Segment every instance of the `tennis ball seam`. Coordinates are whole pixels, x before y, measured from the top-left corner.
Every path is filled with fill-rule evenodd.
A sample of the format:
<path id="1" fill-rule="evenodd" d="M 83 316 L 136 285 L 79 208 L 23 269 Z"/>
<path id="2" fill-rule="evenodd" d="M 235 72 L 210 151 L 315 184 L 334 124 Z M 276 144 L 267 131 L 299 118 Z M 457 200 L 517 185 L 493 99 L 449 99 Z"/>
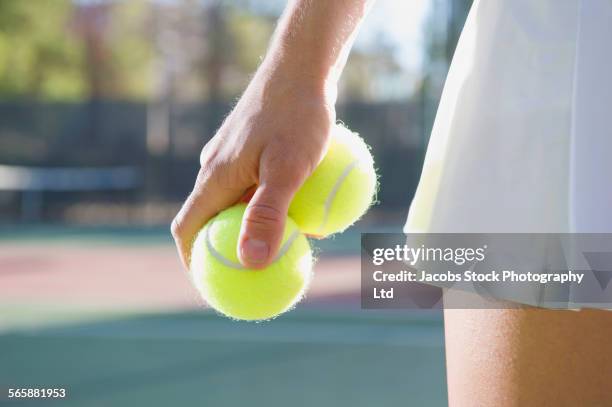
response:
<path id="1" fill-rule="evenodd" d="M 331 211 L 331 207 L 336 196 L 339 191 L 341 186 L 344 181 L 349 175 L 354 168 L 359 164 L 358 160 L 354 160 L 354 161 L 347 165 L 340 176 L 339 176 L 327 197 L 324 206 L 324 211 L 323 220 L 321 224 L 318 229 L 318 231 L 323 232 L 328 222 L 329 215 Z"/>
<path id="2" fill-rule="evenodd" d="M 223 264 L 228 267 L 243 271 L 249 270 L 241 264 L 233 261 L 227 258 L 217 251 L 212 242 L 210 238 L 210 231 L 214 223 L 214 219 L 213 221 L 206 229 L 205 236 L 205 240 L 206 246 L 210 253 L 215 259 Z M 299 235 L 299 231 L 295 230 L 289 237 L 286 241 L 281 247 L 278 253 L 274 259 L 271 263 L 275 263 L 277 261 L 289 251 L 293 243 Z"/>

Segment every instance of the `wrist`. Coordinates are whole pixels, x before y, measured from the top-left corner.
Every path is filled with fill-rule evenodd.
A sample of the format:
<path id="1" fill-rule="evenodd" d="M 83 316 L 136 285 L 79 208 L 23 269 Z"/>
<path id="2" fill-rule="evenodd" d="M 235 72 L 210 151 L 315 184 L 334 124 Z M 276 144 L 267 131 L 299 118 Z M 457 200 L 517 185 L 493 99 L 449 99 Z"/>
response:
<path id="1" fill-rule="evenodd" d="M 322 99 L 327 103 L 332 105 L 335 104 L 337 89 L 337 76 L 333 70 L 333 67 L 328 67 L 323 64 L 316 64 L 312 61 L 308 62 L 289 53 L 279 52 L 274 52 L 267 55 L 258 71 L 257 76 L 261 75 L 264 81 L 275 83 L 276 85 L 283 84 L 287 85 L 294 90 L 314 99 Z"/>

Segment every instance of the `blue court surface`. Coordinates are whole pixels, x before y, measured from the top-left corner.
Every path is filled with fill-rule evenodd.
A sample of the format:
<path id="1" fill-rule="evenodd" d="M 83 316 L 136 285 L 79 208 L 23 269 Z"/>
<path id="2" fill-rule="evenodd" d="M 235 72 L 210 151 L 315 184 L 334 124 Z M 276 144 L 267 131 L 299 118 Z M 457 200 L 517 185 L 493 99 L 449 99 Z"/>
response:
<path id="1" fill-rule="evenodd" d="M 72 316 L 60 320 L 8 326 L 0 334 L 0 383 L 4 388 L 0 405 L 31 406 L 47 405 L 70 406 L 242 406 L 446 406 L 442 320 L 440 315 L 413 311 L 398 312 L 348 311 L 312 308 L 293 311 L 271 322 L 259 323 L 234 322 L 209 312 L 192 312 L 130 315 Z M 62 400 L 7 400 L 7 387 L 44 387 L 65 388 L 68 396 Z M 4 316 L 10 315 L 10 310 L 4 309 Z"/>

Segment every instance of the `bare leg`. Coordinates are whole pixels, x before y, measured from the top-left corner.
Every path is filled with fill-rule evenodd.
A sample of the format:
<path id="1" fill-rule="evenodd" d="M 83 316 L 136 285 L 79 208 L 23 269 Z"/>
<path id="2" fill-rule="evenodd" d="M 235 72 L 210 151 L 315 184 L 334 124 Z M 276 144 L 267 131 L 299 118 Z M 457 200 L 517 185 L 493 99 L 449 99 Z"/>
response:
<path id="1" fill-rule="evenodd" d="M 445 324 L 449 401 L 451 407 L 480 406 L 612 406 L 612 312 L 592 310 L 576 311 L 555 311 L 532 308 L 518 309 L 445 309 Z"/>

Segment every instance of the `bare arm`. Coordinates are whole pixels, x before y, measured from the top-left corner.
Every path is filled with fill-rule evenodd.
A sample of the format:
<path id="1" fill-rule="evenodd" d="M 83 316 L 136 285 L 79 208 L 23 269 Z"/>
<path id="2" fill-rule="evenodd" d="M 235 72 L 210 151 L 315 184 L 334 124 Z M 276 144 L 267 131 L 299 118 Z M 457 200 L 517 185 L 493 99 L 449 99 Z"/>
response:
<path id="1" fill-rule="evenodd" d="M 193 190 L 173 221 L 172 230 L 183 264 L 188 268 L 191 245 L 197 231 L 216 213 L 238 201 L 248 190 L 256 189 L 246 211 L 240 235 L 238 255 L 243 265 L 253 268 L 265 267 L 274 258 L 280 246 L 287 210 L 293 196 L 324 155 L 330 127 L 335 120 L 335 104 L 337 83 L 359 25 L 373 0 L 291 0 L 280 20 L 264 60 L 236 106 L 211 141 L 203 148 L 200 158 L 201 167 Z"/>
<path id="2" fill-rule="evenodd" d="M 329 82 L 330 86 L 335 88 L 338 79 L 342 71 L 360 24 L 374 0 L 343 0 L 333 1 L 297 0 L 291 1 L 280 20 L 268 53 L 268 57 L 285 66 L 291 66 L 293 70 L 316 80 L 320 83 Z"/>

